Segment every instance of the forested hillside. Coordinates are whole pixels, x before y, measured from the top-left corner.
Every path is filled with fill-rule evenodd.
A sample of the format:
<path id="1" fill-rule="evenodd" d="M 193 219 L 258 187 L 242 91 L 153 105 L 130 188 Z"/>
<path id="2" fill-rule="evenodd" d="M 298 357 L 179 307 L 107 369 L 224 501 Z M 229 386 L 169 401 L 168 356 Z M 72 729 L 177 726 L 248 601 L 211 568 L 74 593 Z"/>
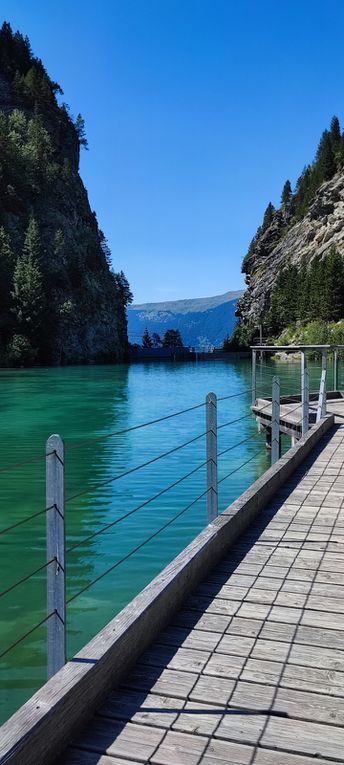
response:
<path id="1" fill-rule="evenodd" d="M 242 294 L 242 290 L 208 298 L 201 298 L 136 305 L 132 305 L 128 312 L 128 322 L 129 338 L 132 343 L 141 343 L 143 333 L 146 327 L 151 334 L 156 333 L 162 336 L 169 327 L 180 331 L 185 345 L 194 347 L 201 350 L 208 350 L 212 348 L 221 346 L 226 336 L 232 333 L 235 323 L 235 311 L 238 297 Z"/>
<path id="2" fill-rule="evenodd" d="M 248 287 L 238 304 L 238 313 L 242 325 L 236 331 L 237 338 L 242 334 L 249 338 L 251 328 L 263 322 L 264 335 L 276 336 L 289 325 L 293 325 L 298 337 L 302 337 L 302 327 L 309 322 L 327 323 L 337 322 L 344 317 L 344 139 L 337 116 L 332 118 L 330 128 L 322 134 L 313 162 L 304 168 L 293 192 L 289 179 L 283 186 L 280 205 L 277 210 L 270 202 L 265 211 L 262 224 L 258 229 L 250 245 L 242 266 Z M 318 331 L 324 333 L 323 325 Z"/>
<path id="3" fill-rule="evenodd" d="M 126 306 L 132 297 L 124 273 L 112 273 L 109 264 L 109 252 L 105 238 L 98 226 L 95 213 L 91 211 L 86 191 L 79 175 L 80 147 L 88 148 L 81 114 L 75 120 L 62 100 L 62 88 L 50 79 L 41 61 L 33 55 L 28 39 L 4 23 L 0 32 L 0 364 L 62 363 L 113 360 L 123 360 L 127 350 Z"/>

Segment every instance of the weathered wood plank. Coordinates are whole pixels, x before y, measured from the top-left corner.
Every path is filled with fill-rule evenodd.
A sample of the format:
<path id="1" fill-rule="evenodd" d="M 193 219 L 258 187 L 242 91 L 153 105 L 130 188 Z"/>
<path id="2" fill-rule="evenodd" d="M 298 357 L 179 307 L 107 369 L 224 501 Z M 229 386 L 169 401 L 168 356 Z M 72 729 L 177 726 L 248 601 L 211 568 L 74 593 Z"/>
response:
<path id="1" fill-rule="evenodd" d="M 101 755 L 97 752 L 92 752 L 70 747 L 63 758 L 63 765 L 141 765 L 138 760 L 132 760 L 115 757 L 110 757 L 106 755 Z"/>
<path id="2" fill-rule="evenodd" d="M 169 728 L 177 717 L 179 710 L 184 706 L 184 700 L 179 698 L 173 697 L 162 696 L 158 694 L 152 694 L 133 691 L 133 692 L 121 690 L 111 694 L 102 707 L 99 709 L 97 714 L 102 717 L 112 717 L 119 720 L 158 727 Z"/>
<path id="3" fill-rule="evenodd" d="M 151 761 L 154 765 L 198 765 L 201 756 L 206 748 L 208 741 L 206 737 L 198 735 L 196 736 L 175 731 L 169 731 L 162 743 L 158 748 L 155 754 L 152 756 Z"/>
<path id="4" fill-rule="evenodd" d="M 153 753 L 162 740 L 165 734 L 163 729 L 150 726 L 146 726 L 129 723 L 123 723 L 115 720 L 98 718 L 96 717 L 93 722 L 91 727 L 84 729 L 80 738 L 76 740 L 75 745 L 81 748 L 116 757 L 136 759 L 140 762 L 145 762 Z"/>

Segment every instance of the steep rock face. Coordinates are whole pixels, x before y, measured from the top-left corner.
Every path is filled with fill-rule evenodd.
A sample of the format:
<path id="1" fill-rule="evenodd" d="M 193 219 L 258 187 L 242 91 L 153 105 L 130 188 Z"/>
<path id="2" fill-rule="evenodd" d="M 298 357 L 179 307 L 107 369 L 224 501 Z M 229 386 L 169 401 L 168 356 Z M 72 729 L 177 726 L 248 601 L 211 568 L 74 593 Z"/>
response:
<path id="1" fill-rule="evenodd" d="M 13 345 L 27 342 L 32 352 L 30 359 L 49 364 L 124 360 L 128 351 L 126 306 L 130 299 L 130 291 L 124 275 L 112 273 L 109 266 L 109 253 L 104 236 L 98 227 L 96 215 L 90 208 L 87 193 L 79 174 L 80 145 L 86 143 L 83 130 L 71 117 L 66 107 L 58 103 L 56 93 L 62 92 L 58 85 L 50 80 L 41 62 L 33 56 L 28 40 L 4 24 L 0 32 L 0 275 L 3 285 L 0 303 L 0 358 L 12 360 L 8 349 Z M 29 272 L 32 262 L 38 274 L 38 286 L 34 294 Z"/>
<path id="2" fill-rule="evenodd" d="M 248 288 L 238 302 L 237 313 L 246 322 L 257 322 L 268 310 L 271 294 L 280 270 L 289 263 L 300 266 L 303 259 L 309 262 L 316 256 L 326 257 L 326 253 L 334 246 L 341 252 L 344 242 L 344 172 L 336 172 L 331 180 L 321 185 L 307 213 L 302 220 L 291 225 L 282 211 L 277 211 L 269 227 L 257 237 L 253 251 L 247 262 Z"/>

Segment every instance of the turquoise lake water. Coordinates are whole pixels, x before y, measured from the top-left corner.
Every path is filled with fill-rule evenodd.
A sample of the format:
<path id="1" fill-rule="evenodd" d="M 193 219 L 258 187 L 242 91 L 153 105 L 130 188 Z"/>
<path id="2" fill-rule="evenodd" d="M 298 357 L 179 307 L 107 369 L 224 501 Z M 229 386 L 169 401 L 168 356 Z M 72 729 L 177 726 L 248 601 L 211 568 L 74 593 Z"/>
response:
<path id="1" fill-rule="evenodd" d="M 205 461 L 205 436 L 185 448 L 119 480 L 113 478 L 203 433 L 206 429 L 204 407 L 147 427 L 118 435 L 108 435 L 204 402 L 207 392 L 214 391 L 218 397 L 235 396 L 219 403 L 218 414 L 219 426 L 235 419 L 239 421 L 219 429 L 218 452 L 235 447 L 219 458 L 219 480 L 233 473 L 219 484 L 220 512 L 269 467 L 270 456 L 265 447 L 265 436 L 257 434 L 255 421 L 250 413 L 251 361 L 243 360 L 231 362 L 146 363 L 127 366 L 99 366 L 20 370 L 0 370 L 0 433 L 1 437 L 0 492 L 1 592 L 45 563 L 45 518 L 43 514 L 3 535 L 1 530 L 45 508 L 45 441 L 51 433 L 59 433 L 66 441 L 66 507 L 67 549 L 83 542 L 67 554 L 67 598 L 71 598 L 157 531 L 207 489 L 205 464 L 190 477 L 108 530 L 84 542 L 105 525 L 136 508 Z M 205 496 L 136 553 L 73 600 L 68 607 L 68 657 L 72 656 L 144 587 L 206 524 L 206 501 Z M 3 721 L 46 680 L 46 626 L 41 626 L 0 659 L 1 696 L 0 717 Z M 46 575 L 44 570 L 0 598 L 0 655 L 46 617 Z M 300 368 L 298 362 L 271 362 L 258 366 L 257 383 L 259 393 L 270 393 L 273 374 L 280 374 L 283 393 L 300 391 Z M 312 389 L 318 386 L 320 363 L 310 364 Z M 11 464 L 37 455 L 37 461 L 11 469 Z M 284 438 L 283 450 L 289 447 L 289 440 Z M 81 491 L 83 496 L 69 499 Z"/>

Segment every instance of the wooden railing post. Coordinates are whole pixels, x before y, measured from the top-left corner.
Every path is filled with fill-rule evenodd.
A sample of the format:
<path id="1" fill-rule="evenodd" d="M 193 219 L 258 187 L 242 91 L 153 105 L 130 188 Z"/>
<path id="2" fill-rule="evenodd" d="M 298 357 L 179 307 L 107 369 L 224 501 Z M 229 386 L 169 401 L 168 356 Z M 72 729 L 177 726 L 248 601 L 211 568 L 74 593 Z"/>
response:
<path id="1" fill-rule="evenodd" d="M 273 377 L 272 384 L 272 410 L 271 433 L 271 463 L 272 465 L 277 462 L 280 456 L 280 381 L 278 377 Z"/>
<path id="2" fill-rule="evenodd" d="M 301 397 L 302 401 L 302 435 L 304 435 L 308 432 L 309 428 L 309 372 L 307 368 L 304 368 L 302 376 L 302 393 Z"/>
<path id="3" fill-rule="evenodd" d="M 209 393 L 206 397 L 206 446 L 207 468 L 207 506 L 208 524 L 218 516 L 218 481 L 217 458 L 217 398 L 215 393 Z"/>
<path id="4" fill-rule="evenodd" d="M 46 505 L 47 509 L 46 517 L 47 561 L 52 561 L 47 568 L 47 602 L 48 614 L 52 614 L 47 623 L 48 638 L 47 651 L 47 658 L 48 680 L 66 663 L 66 592 L 65 569 L 65 502 L 64 471 L 65 464 L 64 453 L 64 443 L 61 437 L 53 434 L 47 441 L 46 446 Z"/>

